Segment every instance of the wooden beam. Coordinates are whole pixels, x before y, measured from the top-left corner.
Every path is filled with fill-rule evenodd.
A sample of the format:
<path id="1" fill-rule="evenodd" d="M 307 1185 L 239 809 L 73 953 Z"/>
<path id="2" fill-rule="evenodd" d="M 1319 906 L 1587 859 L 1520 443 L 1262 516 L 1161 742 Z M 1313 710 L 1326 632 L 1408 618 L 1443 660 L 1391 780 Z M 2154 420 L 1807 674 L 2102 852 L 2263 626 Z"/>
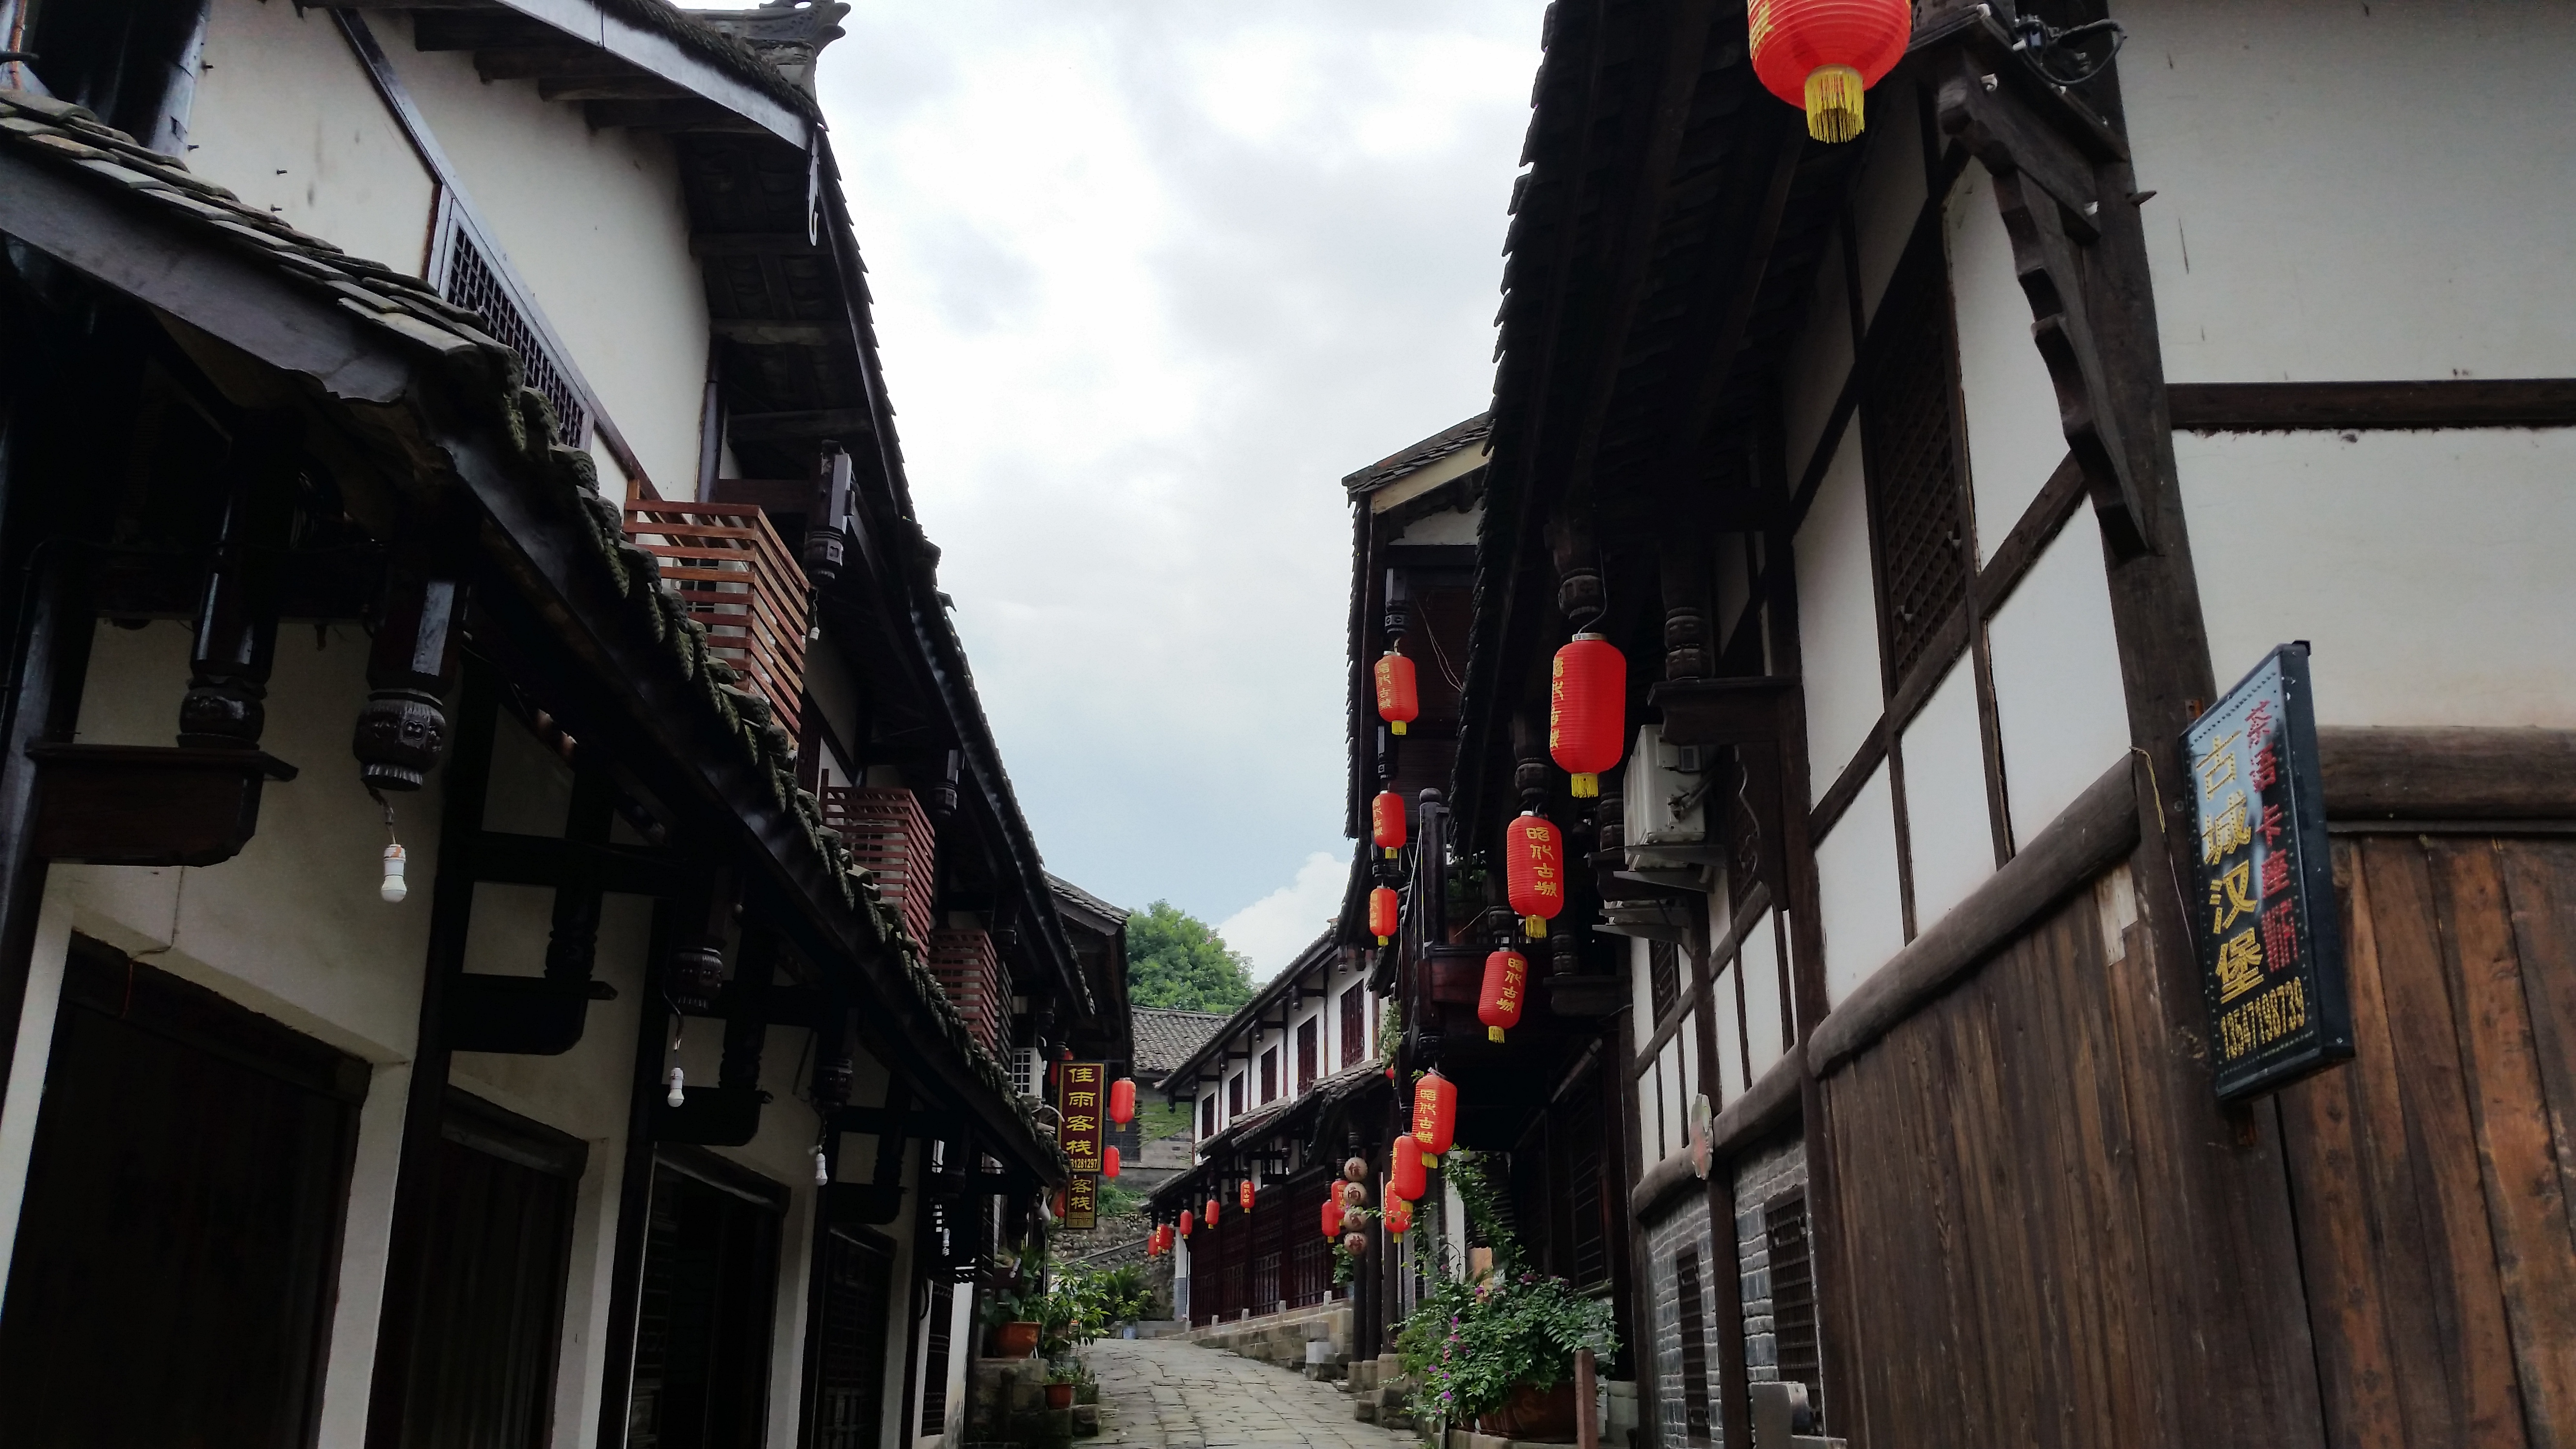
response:
<path id="1" fill-rule="evenodd" d="M 2327 815 L 2334 820 L 2445 820 L 2494 822 L 2500 831 L 2516 820 L 2576 820 L 2576 730 L 2500 727 L 2323 727 L 2317 733 Z"/>
<path id="2" fill-rule="evenodd" d="M 748 345 L 824 347 L 838 343 L 855 345 L 847 331 L 820 322 L 769 321 L 750 319 L 712 319 L 710 325 L 715 335 L 724 340 Z"/>
<path id="3" fill-rule="evenodd" d="M 1681 391 L 1680 419 L 1666 438 L 1660 476 L 1670 483 L 1689 477 L 1699 461 L 1699 449 L 1749 329 L 1807 140 L 1800 117 L 1785 109 L 1772 119 L 1769 174 L 1758 197 L 1747 187 L 1732 187 L 1734 205 L 1720 232 L 1745 238 L 1734 259 L 1730 285 L 1714 295 L 1726 298 L 1726 309 L 1712 330 L 1692 334 L 1711 336 L 1710 344 Z M 1748 160 L 1761 152 L 1759 126 L 1748 140 Z"/>
<path id="4" fill-rule="evenodd" d="M 801 232 L 720 232 L 694 234 L 689 241 L 692 254 L 699 257 L 753 255 L 776 253 L 819 254 L 823 249 Z"/>
<path id="5" fill-rule="evenodd" d="M 546 101 L 571 102 L 613 102 L 617 101 L 688 102 L 693 105 L 705 105 L 675 83 L 632 69 L 624 73 L 541 78 L 539 82 L 539 96 Z"/>
<path id="6" fill-rule="evenodd" d="M 728 434 L 737 444 L 749 442 L 780 442 L 859 437 L 871 433 L 873 425 L 870 414 L 862 408 L 828 409 L 734 414 L 728 421 Z"/>
<path id="7" fill-rule="evenodd" d="M 2166 391 L 2174 429 L 2202 433 L 2263 431 L 2479 428 L 2535 428 L 2576 426 L 2576 378 L 2169 384 Z"/>
<path id="8" fill-rule="evenodd" d="M 496 46 L 476 49 L 473 57 L 479 79 L 487 82 L 587 75 L 626 75 L 636 73 L 630 64 L 590 47 L 566 44 Z"/>
<path id="9" fill-rule="evenodd" d="M 609 99 L 586 101 L 588 122 L 596 129 L 632 129 L 705 134 L 766 135 L 765 129 L 716 103 L 692 96 L 682 99 Z"/>

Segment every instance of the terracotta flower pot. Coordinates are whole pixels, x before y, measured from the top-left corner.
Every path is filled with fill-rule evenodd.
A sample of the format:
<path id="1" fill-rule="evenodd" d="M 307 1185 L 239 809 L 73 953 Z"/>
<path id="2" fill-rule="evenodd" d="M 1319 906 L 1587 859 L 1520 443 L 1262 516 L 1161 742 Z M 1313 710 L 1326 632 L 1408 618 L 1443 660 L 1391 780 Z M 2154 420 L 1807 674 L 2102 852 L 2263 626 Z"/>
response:
<path id="1" fill-rule="evenodd" d="M 1032 1321 L 1008 1321 L 997 1326 L 992 1333 L 992 1348 L 995 1356 L 1009 1358 L 1024 1358 L 1033 1356 L 1038 1345 L 1040 1325 Z"/>
<path id="2" fill-rule="evenodd" d="M 1573 1379 L 1569 1376 L 1545 1392 L 1527 1384 L 1516 1386 L 1501 1409 L 1479 1416 L 1478 1431 L 1486 1435 L 1521 1440 L 1572 1441 L 1576 1438 L 1577 1412 Z"/>
<path id="3" fill-rule="evenodd" d="M 1046 1407 L 1050 1410 L 1070 1409 L 1073 1405 L 1075 1385 L 1069 1382 L 1063 1383 L 1049 1383 L 1044 1386 Z"/>

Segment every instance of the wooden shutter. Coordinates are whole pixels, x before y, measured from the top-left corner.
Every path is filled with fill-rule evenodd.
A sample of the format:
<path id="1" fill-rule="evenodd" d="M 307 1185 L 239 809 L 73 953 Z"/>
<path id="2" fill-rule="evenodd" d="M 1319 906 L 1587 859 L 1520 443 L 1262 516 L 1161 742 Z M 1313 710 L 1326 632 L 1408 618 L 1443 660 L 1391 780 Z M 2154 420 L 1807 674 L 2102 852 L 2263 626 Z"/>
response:
<path id="1" fill-rule="evenodd" d="M 831 1227 L 820 1234 L 815 1301 L 809 1313 L 809 1449 L 875 1449 L 881 1439 L 893 1255 L 876 1235 Z M 944 1392 L 945 1363 L 941 1362 L 939 1378 Z M 946 1416 L 943 1391 L 940 1418 Z"/>
<path id="2" fill-rule="evenodd" d="M 932 1285 L 930 1312 L 924 1335 L 924 1381 L 917 1432 L 923 1436 L 943 1433 L 947 1414 L 950 1359 L 952 1348 L 955 1285 L 943 1276 Z"/>
<path id="3" fill-rule="evenodd" d="M 1697 1445 L 1709 1443 L 1710 1415 L 1705 1323 L 1706 1306 L 1701 1283 L 1701 1266 L 1697 1248 L 1685 1248 L 1677 1254 L 1676 1264 L 1679 1354 L 1685 1415 L 1686 1442 Z"/>
<path id="4" fill-rule="evenodd" d="M 1662 941 L 1649 941 L 1648 947 L 1650 990 L 1655 1023 L 1659 1025 L 1679 999 L 1678 949 L 1674 943 Z"/>
<path id="5" fill-rule="evenodd" d="M 1278 1048 L 1273 1047 L 1263 1050 L 1259 1061 L 1260 1075 L 1260 1101 L 1266 1104 L 1278 1096 L 1279 1077 L 1278 1068 L 1279 1063 Z"/>
<path id="6" fill-rule="evenodd" d="M 660 1163 L 654 1172 L 627 1439 L 628 1449 L 721 1449 L 764 1442 L 782 1191 L 709 1155 L 694 1154 Z"/>
<path id="7" fill-rule="evenodd" d="M 1312 1087 L 1318 1076 L 1319 1059 L 1318 1036 L 1322 1017 L 1310 1018 L 1299 1027 L 1297 1038 L 1297 1091 L 1302 1094 Z"/>
<path id="8" fill-rule="evenodd" d="M 1339 1066 L 1347 1067 L 1357 1064 L 1362 1058 L 1366 1043 L 1365 989 L 1355 984 L 1341 995 Z"/>
<path id="9" fill-rule="evenodd" d="M 1821 1424 L 1823 1411 L 1817 1308 L 1803 1193 L 1790 1193 L 1768 1204 L 1764 1211 L 1778 1374 L 1781 1379 L 1806 1385 L 1809 1401 Z"/>
<path id="10" fill-rule="evenodd" d="M 1973 546 L 1959 437 L 1955 334 L 1944 262 L 1937 239 L 1911 253 L 1890 285 L 1869 339 L 1874 357 L 1861 400 L 1874 548 L 1879 563 L 1879 597 L 1890 680 L 1903 680 L 1945 618 L 1965 597 Z"/>

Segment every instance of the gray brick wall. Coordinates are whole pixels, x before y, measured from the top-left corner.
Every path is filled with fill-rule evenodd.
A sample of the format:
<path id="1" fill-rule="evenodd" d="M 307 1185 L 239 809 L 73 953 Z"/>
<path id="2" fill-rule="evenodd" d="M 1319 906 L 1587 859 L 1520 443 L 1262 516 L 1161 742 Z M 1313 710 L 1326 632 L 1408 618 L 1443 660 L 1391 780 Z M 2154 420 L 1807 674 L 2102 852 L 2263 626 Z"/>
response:
<path id="1" fill-rule="evenodd" d="M 1745 1321 L 1745 1354 L 1750 1381 L 1767 1381 L 1777 1379 L 1777 1350 L 1773 1324 L 1768 1242 L 1764 1219 L 1764 1207 L 1784 1193 L 1803 1191 L 1808 1181 L 1802 1140 L 1792 1138 L 1743 1158 L 1735 1164 L 1736 1242 L 1741 1277 L 1740 1298 Z"/>
<path id="2" fill-rule="evenodd" d="M 1686 1449 L 1689 1443 L 1683 1371 L 1678 1259 L 1684 1248 L 1695 1248 L 1701 1265 L 1702 1344 L 1714 1346 L 1715 1337 L 1714 1311 L 1723 1301 L 1724 1263 L 1715 1256 L 1707 1198 L 1691 1192 L 1665 1218 L 1647 1226 L 1649 1254 L 1649 1305 L 1653 1334 L 1649 1390 L 1658 1400 L 1659 1441 L 1663 1449 Z M 1714 1407 L 1718 1399 L 1717 1364 L 1713 1356 L 1708 1361 L 1707 1401 L 1712 1405 L 1710 1443 L 1720 1439 Z"/>

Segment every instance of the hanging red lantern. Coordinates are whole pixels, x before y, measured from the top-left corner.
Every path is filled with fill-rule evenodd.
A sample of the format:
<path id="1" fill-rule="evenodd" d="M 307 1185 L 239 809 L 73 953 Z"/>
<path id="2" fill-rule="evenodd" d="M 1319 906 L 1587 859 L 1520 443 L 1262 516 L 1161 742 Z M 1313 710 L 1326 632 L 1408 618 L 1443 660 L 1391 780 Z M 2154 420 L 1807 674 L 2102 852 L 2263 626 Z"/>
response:
<path id="1" fill-rule="evenodd" d="M 1210 1228 L 1217 1226 L 1219 1218 L 1219 1200 L 1211 1195 L 1204 1204 L 1203 1222 Z"/>
<path id="2" fill-rule="evenodd" d="M 1400 902 L 1397 892 L 1389 887 L 1380 886 L 1372 889 L 1369 899 L 1369 928 L 1381 946 L 1385 944 L 1400 930 Z"/>
<path id="3" fill-rule="evenodd" d="M 1395 735 L 1405 735 L 1407 723 L 1418 717 L 1419 710 L 1415 666 L 1399 649 L 1391 648 L 1375 664 L 1375 691 L 1377 712 Z"/>
<path id="4" fill-rule="evenodd" d="M 1500 948 L 1487 957 L 1479 1001 L 1478 1018 L 1487 1028 L 1490 1041 L 1504 1042 L 1506 1030 L 1517 1025 L 1522 1012 L 1528 966 L 1526 959 L 1516 951 Z"/>
<path id="5" fill-rule="evenodd" d="M 1408 1133 L 1397 1138 L 1391 1153 L 1392 1163 L 1386 1190 L 1388 1212 L 1393 1213 L 1397 1202 L 1418 1199 L 1426 1188 L 1426 1173 L 1418 1140 Z"/>
<path id="6" fill-rule="evenodd" d="M 1550 688 L 1549 747 L 1552 758 L 1572 775 L 1571 794 L 1578 798 L 1596 797 L 1599 792 L 1598 775 L 1616 767 L 1624 757 L 1626 744 L 1624 723 L 1625 657 L 1600 634 L 1579 633 L 1555 654 Z"/>
<path id="7" fill-rule="evenodd" d="M 1255 1185 L 1249 1178 L 1240 1183 L 1238 1191 L 1238 1202 L 1241 1209 L 1247 1213 L 1253 1209 L 1255 1202 Z"/>
<path id="8" fill-rule="evenodd" d="M 1550 820 L 1534 813 L 1524 813 L 1507 824 L 1505 841 L 1507 889 L 1510 908 L 1522 918 L 1524 932 L 1534 939 L 1547 935 L 1547 922 L 1559 914 L 1563 906 L 1565 877 L 1561 834 Z"/>
<path id="9" fill-rule="evenodd" d="M 1059 1191 L 1053 1195 L 1051 1202 L 1052 1216 L 1059 1221 L 1066 1216 L 1066 1197 L 1064 1192 Z"/>
<path id="10" fill-rule="evenodd" d="M 1863 91 L 1877 83 L 1905 55 L 1910 38 L 1911 7 L 1907 0 L 1752 0 L 1748 7 L 1749 51 L 1758 78 L 1777 98 L 1805 110 L 1810 137 L 1825 143 L 1855 139 L 1864 129 Z"/>
<path id="11" fill-rule="evenodd" d="M 1390 857 L 1396 855 L 1407 842 L 1407 818 L 1402 797 L 1391 791 L 1381 791 L 1372 800 L 1372 839 Z"/>
<path id="12" fill-rule="evenodd" d="M 1413 1205 L 1410 1201 L 1391 1197 L 1384 1211 L 1385 1227 L 1390 1235 L 1401 1236 L 1409 1231 L 1413 1220 Z"/>
<path id="13" fill-rule="evenodd" d="M 1120 1175 L 1121 1167 L 1120 1151 L 1115 1145 L 1103 1147 L 1101 1177 L 1106 1178 L 1114 1178 Z"/>
<path id="14" fill-rule="evenodd" d="M 1416 1084 L 1412 1135 L 1416 1138 L 1420 1152 L 1427 1158 L 1435 1158 L 1449 1150 L 1453 1139 L 1457 1101 L 1456 1087 L 1435 1069 L 1426 1073 Z"/>
<path id="15" fill-rule="evenodd" d="M 1180 1215 L 1179 1224 L 1179 1235 L 1185 1239 L 1191 1235 L 1195 1226 L 1195 1215 L 1185 1208 Z"/>
<path id="16" fill-rule="evenodd" d="M 1352 1256 L 1363 1256 L 1367 1248 L 1367 1238 L 1363 1233 L 1352 1232 L 1345 1235 L 1342 1240 L 1343 1249 Z"/>
<path id="17" fill-rule="evenodd" d="M 1136 1087 L 1132 1078 L 1121 1078 L 1111 1083 L 1108 1095 L 1108 1117 L 1114 1123 L 1123 1125 L 1133 1120 L 1135 1112 Z"/>
<path id="18" fill-rule="evenodd" d="M 1344 1211 L 1340 1203 L 1329 1195 L 1323 1203 L 1320 1217 L 1322 1235 L 1328 1239 L 1339 1235 L 1342 1229 Z"/>

